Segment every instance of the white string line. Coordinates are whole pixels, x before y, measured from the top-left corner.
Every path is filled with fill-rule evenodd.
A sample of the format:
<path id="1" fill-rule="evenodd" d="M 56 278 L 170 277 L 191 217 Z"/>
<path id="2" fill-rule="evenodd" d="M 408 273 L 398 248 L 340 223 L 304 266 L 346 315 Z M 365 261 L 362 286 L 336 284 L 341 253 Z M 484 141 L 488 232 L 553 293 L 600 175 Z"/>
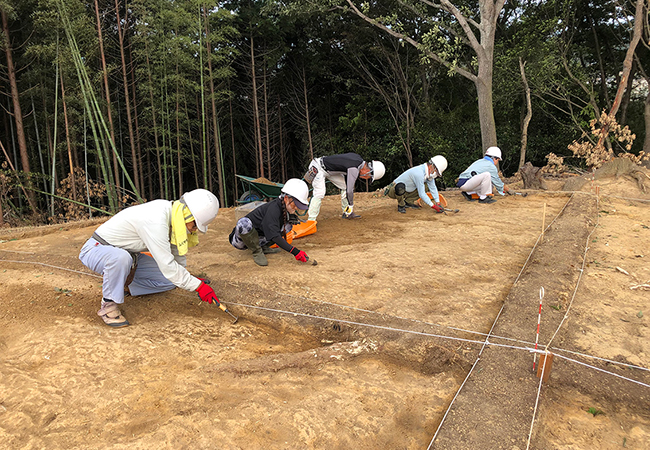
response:
<path id="1" fill-rule="evenodd" d="M 474 369 L 480 360 L 482 354 L 486 346 L 491 344 L 489 341 L 489 334 L 491 334 L 504 308 L 505 302 L 501 308 L 495 319 L 487 336 L 475 361 L 460 387 L 458 389 L 456 393 L 445 412 L 427 449 L 429 450 L 433 444 L 441 428 L 456 399 L 464 386 L 471 375 Z"/>
<path id="2" fill-rule="evenodd" d="M 447 416 L 451 409 L 451 407 L 460 393 L 462 389 L 474 370 L 480 359 L 480 357 L 478 357 L 472 366 L 469 372 L 465 378 L 463 382 L 457 391 L 441 420 L 441 421 L 427 449 L 430 450 Z"/>
<path id="3" fill-rule="evenodd" d="M 559 358 L 576 363 L 583 366 L 588 367 L 607 374 L 638 384 L 642 386 L 650 388 L 650 384 L 645 383 L 623 376 L 610 371 L 605 370 L 592 365 L 587 364 L 567 357 L 559 354 L 554 354 Z"/>
<path id="4" fill-rule="evenodd" d="M 591 237 L 596 230 L 599 225 L 599 198 L 600 197 L 596 196 L 596 222 L 592 230 L 587 237 L 584 251 L 582 264 L 572 297 L 566 310 L 565 314 L 552 337 L 545 346 L 545 349 L 549 347 L 555 338 L 568 316 L 571 307 L 577 293 L 580 282 L 585 269 L 587 253 L 589 249 L 589 244 Z"/>
<path id="5" fill-rule="evenodd" d="M 482 344 L 482 348 L 477 359 L 474 364 L 475 366 L 486 345 L 491 345 L 497 347 L 526 350 L 532 353 L 545 353 L 544 351 L 526 347 L 511 346 L 493 343 L 487 340 L 484 342 L 447 336 L 388 327 L 380 326 L 330 318 L 300 313 L 278 310 L 251 305 L 229 302 L 235 305 L 277 312 L 286 314 L 297 315 L 331 321 L 384 329 L 392 331 L 397 331 L 414 334 L 466 342 Z M 650 385 L 625 377 L 616 374 L 572 359 L 561 355 L 557 354 L 558 357 L 589 367 L 644 386 L 650 387 Z M 16 263 L 35 264 L 95 277 L 103 278 L 97 275 L 42 263 L 34 262 L 16 261 L 0 259 L 0 261 Z M 603 360 L 609 362 L 626 365 L 626 364 L 608 360 L 567 350 L 557 349 L 582 356 Z M 627 366 L 643 370 L 650 370 L 645 368 L 627 364 Z M 497 317 L 497 320 L 503 309 L 503 305 Z M 491 331 L 496 323 L 496 319 L 492 327 Z"/>
<path id="6" fill-rule="evenodd" d="M 572 298 L 568 306 L 565 314 L 549 342 L 545 345 L 545 349 L 549 349 L 548 348 L 560 329 L 567 317 L 578 288 L 584 269 L 586 261 L 586 255 L 589 247 L 589 243 L 591 236 L 598 227 L 599 219 L 599 197 L 596 195 L 596 215 L 597 219 L 596 223 L 586 239 L 585 250 L 583 256 L 583 261 L 582 265 Z M 545 358 L 539 385 L 529 433 L 526 450 L 529 449 L 533 431 L 539 399 L 540 397 L 544 370 L 547 358 Z"/>
<path id="7" fill-rule="evenodd" d="M 513 283 L 513 288 L 518 281 L 526 267 L 536 248 L 542 237 L 545 233 L 557 219 L 562 213 L 568 204 L 573 198 L 574 195 L 573 192 L 567 201 L 562 208 L 555 217 L 548 225 L 538 237 L 529 254 L 527 258 L 518 275 Z"/>
<path id="8" fill-rule="evenodd" d="M 445 326 L 438 324 L 421 321 L 414 319 L 403 318 L 399 316 L 394 316 L 389 314 L 385 314 L 344 305 L 317 300 L 304 297 L 280 293 L 280 294 L 288 296 L 301 298 L 312 301 L 368 312 L 385 315 L 391 317 L 399 319 L 415 321 L 420 323 L 434 326 L 445 327 Z M 621 365 L 630 368 L 646 371 L 650 371 L 650 369 L 643 367 L 590 355 L 555 347 L 551 349 L 574 354 L 582 357 L 595 359 L 610 363 Z M 98 278 L 102 278 L 100 275 L 92 274 L 62 267 L 37 262 L 19 261 L 0 259 L 0 261 L 15 263 L 32 264 L 41 265 L 61 270 L 73 272 Z M 520 340 L 494 335 L 490 333 L 484 333 L 452 327 L 446 327 L 446 328 L 489 337 L 506 340 L 528 345 L 532 345 L 532 342 Z M 484 342 L 481 353 L 486 344 Z M 497 319 L 501 313 L 501 310 L 497 316 Z M 334 321 L 336 319 L 330 319 Z M 188 293 L 187 295 L 192 295 Z"/>
<path id="9" fill-rule="evenodd" d="M 644 199 L 625 197 L 616 196 L 612 195 L 602 194 L 600 195 L 603 196 L 613 198 L 628 200 L 633 201 L 646 202 L 650 202 L 650 200 L 648 199 Z"/>
<path id="10" fill-rule="evenodd" d="M 532 436 L 533 428 L 536 416 L 542 385 L 547 357 L 548 357 L 548 352 L 545 358 L 542 367 L 542 374 L 540 377 L 535 404 L 529 433 L 526 450 L 529 450 L 531 440 Z"/>
<path id="11" fill-rule="evenodd" d="M 0 251 L 16 253 L 25 254 L 31 254 L 31 255 L 35 254 L 35 252 L 19 251 L 15 250 L 11 250 L 0 248 Z"/>
<path id="12" fill-rule="evenodd" d="M 48 267 L 62 270 L 81 274 L 91 276 L 98 278 L 104 278 L 98 275 L 66 268 L 52 265 L 44 263 L 29 261 L 18 261 L 12 260 L 0 259 L 0 262 L 6 262 L 22 264 L 31 264 L 40 265 Z"/>
<path id="13" fill-rule="evenodd" d="M 436 438 L 441 428 L 443 423 L 449 412 L 456 398 L 459 394 L 479 360 L 486 345 L 489 345 L 489 335 L 488 335 L 475 362 L 467 376 L 459 388 L 456 394 L 452 400 L 445 413 L 431 441 L 427 450 L 429 450 Z M 514 282 L 511 289 L 515 286 L 521 275 L 525 269 L 541 238 L 562 213 L 574 196 L 574 193 L 571 193 L 570 197 L 555 217 L 541 233 L 531 250 L 528 257 Z M 492 325 L 490 332 L 491 333 L 497 322 L 505 305 L 505 301 Z M 536 349 L 534 352 L 538 352 Z"/>
<path id="14" fill-rule="evenodd" d="M 228 304 L 234 305 L 284 314 L 296 316 L 301 316 L 310 318 L 361 326 L 405 333 L 438 338 L 479 344 L 483 344 L 483 348 L 487 345 L 504 348 L 520 350 L 525 350 L 531 353 L 547 354 L 546 350 L 536 350 L 532 348 L 505 345 L 489 342 L 486 338 L 486 342 L 434 334 L 403 329 L 351 321 L 343 320 L 308 314 L 288 311 L 234 302 Z M 554 354 L 559 357 L 579 364 L 584 366 L 593 368 L 604 373 L 610 374 L 617 377 L 634 382 L 643 386 L 650 387 L 649 385 L 630 378 L 624 377 L 615 373 L 569 358 L 559 354 Z"/>
<path id="15" fill-rule="evenodd" d="M 601 193 L 597 194 L 591 192 L 583 191 L 550 191 L 537 191 L 535 192 L 542 195 L 545 194 L 568 194 L 579 193 L 588 195 L 604 197 L 622 199 L 632 201 L 646 202 L 650 202 L 650 199 L 645 199 L 629 197 L 624 197 Z"/>
<path id="16" fill-rule="evenodd" d="M 650 369 L 645 367 L 633 365 L 630 364 L 594 356 L 564 349 L 555 347 L 552 347 L 552 350 L 561 351 L 573 354 L 587 358 L 597 359 L 598 360 L 627 367 L 641 370 L 646 371 L 650 371 Z"/>
<path id="17" fill-rule="evenodd" d="M 478 363 L 486 345 L 490 345 L 489 338 L 505 306 L 505 301 L 502 305 L 500 310 L 495 319 L 479 353 L 471 369 L 456 393 L 449 405 L 427 449 L 430 450 L 442 426 L 456 399 Z M 567 201 L 555 217 L 539 235 L 518 275 L 512 285 L 511 290 L 514 288 L 530 259 L 540 241 L 541 237 L 546 231 L 555 221 L 559 217 L 573 197 L 573 192 Z"/>
<path id="18" fill-rule="evenodd" d="M 278 292 L 274 292 L 278 295 L 288 296 L 289 297 L 302 299 L 313 302 L 346 308 L 367 313 L 370 313 L 400 320 L 409 321 L 431 326 L 434 326 L 481 336 L 490 337 L 519 343 L 532 346 L 534 343 L 527 341 L 501 336 L 493 335 L 486 333 L 459 328 L 420 320 L 411 318 L 408 318 L 391 314 L 368 310 L 351 306 L 314 299 L 307 297 Z M 236 285 L 233 283 L 227 282 L 232 285 Z"/>
<path id="19" fill-rule="evenodd" d="M 435 334 L 385 326 L 370 324 L 327 317 L 303 313 L 289 311 L 246 304 L 233 302 L 229 302 L 229 305 L 234 305 L 284 314 L 296 316 L 301 316 L 311 318 L 360 326 L 400 332 L 430 337 L 434 337 L 438 338 L 485 345 L 484 341 L 479 341 L 475 340 Z M 487 345 L 498 347 L 521 350 L 525 350 L 529 352 L 534 352 L 545 353 L 541 350 L 536 350 L 532 348 L 487 342 Z"/>

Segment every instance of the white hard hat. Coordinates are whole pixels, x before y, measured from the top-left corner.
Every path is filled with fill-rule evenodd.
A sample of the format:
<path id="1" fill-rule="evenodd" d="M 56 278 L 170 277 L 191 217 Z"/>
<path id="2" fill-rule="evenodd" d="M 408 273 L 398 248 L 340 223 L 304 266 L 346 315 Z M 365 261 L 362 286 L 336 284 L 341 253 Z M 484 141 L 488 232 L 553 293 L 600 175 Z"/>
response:
<path id="1" fill-rule="evenodd" d="M 448 167 L 448 163 L 445 157 L 441 155 L 436 155 L 430 159 L 429 164 L 432 164 L 437 170 L 439 175 L 443 175 L 442 174 L 446 169 Z"/>
<path id="2" fill-rule="evenodd" d="M 379 161 L 372 161 L 369 165 L 371 170 L 372 176 L 372 180 L 373 182 L 383 177 L 385 173 L 385 167 L 383 163 Z"/>
<path id="3" fill-rule="evenodd" d="M 502 158 L 502 154 L 500 148 L 495 146 L 493 146 L 488 148 L 485 154 L 487 156 L 498 158 L 500 161 Z"/>
<path id="4" fill-rule="evenodd" d="M 181 201 L 188 207 L 194 218 L 198 230 L 203 233 L 207 232 L 208 226 L 217 216 L 219 209 L 219 202 L 215 195 L 209 191 L 204 189 L 196 189 L 186 193 L 181 197 Z"/>
<path id="5" fill-rule="evenodd" d="M 308 186 L 305 181 L 296 178 L 292 178 L 287 181 L 282 188 L 281 191 L 294 199 L 294 202 L 298 209 L 305 210 L 309 207 L 309 190 Z"/>

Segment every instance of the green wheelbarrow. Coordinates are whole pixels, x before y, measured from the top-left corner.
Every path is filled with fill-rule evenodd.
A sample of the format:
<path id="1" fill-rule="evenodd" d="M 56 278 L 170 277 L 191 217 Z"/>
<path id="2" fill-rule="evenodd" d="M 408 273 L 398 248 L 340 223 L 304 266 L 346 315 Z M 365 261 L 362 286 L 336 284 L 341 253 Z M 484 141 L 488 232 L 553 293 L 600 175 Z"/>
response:
<path id="1" fill-rule="evenodd" d="M 257 181 L 258 179 L 246 176 L 236 174 L 236 177 L 240 179 L 242 184 L 243 192 L 238 201 L 239 204 L 245 204 L 257 201 L 263 201 L 279 197 L 281 194 L 281 190 L 284 185 L 285 184 L 272 182 L 267 180 L 261 181 Z"/>

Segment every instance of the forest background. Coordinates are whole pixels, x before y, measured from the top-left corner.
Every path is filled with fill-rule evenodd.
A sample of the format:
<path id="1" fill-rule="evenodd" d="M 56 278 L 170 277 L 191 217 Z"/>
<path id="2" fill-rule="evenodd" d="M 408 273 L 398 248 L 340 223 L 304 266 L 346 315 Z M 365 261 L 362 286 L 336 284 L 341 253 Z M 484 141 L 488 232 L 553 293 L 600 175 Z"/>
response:
<path id="1" fill-rule="evenodd" d="M 650 38 L 647 0 L 624 1 L 594 0 L 507 1 L 383 0 L 364 3 L 351 0 L 242 1 L 152 0 L 0 0 L 2 31 L 0 59 L 0 149 L 0 227 L 57 222 L 113 213 L 126 205 L 146 199 L 174 199 L 197 186 L 215 192 L 223 206 L 231 206 L 244 195 L 235 173 L 280 182 L 303 175 L 312 157 L 351 152 L 386 163 L 385 185 L 405 170 L 441 153 L 450 161 L 440 185 L 452 186 L 457 175 L 490 145 L 499 145 L 505 154 L 500 170 L 512 176 L 527 160 L 539 167 L 562 160 L 577 169 L 590 169 L 596 163 L 585 159 L 585 148 L 603 148 L 608 157 L 624 154 L 632 157 L 650 153 Z"/>

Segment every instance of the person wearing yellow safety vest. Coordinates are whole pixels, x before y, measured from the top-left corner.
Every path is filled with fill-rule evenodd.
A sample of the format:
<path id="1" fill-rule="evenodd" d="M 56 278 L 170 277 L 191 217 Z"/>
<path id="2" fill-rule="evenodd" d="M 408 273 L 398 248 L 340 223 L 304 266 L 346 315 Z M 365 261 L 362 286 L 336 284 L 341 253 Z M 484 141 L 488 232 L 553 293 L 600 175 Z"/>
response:
<path id="1" fill-rule="evenodd" d="M 478 195 L 478 202 L 486 204 L 496 203 L 496 201 L 492 196 L 492 184 L 500 195 L 505 195 L 508 189 L 498 175 L 497 163 L 502 160 L 502 154 L 499 147 L 494 146 L 488 148 L 483 158 L 472 163 L 464 172 L 460 174 L 457 184 L 465 198 L 469 201 L 475 200 L 472 194 Z"/>
<path id="2" fill-rule="evenodd" d="M 103 297 L 98 314 L 109 327 L 120 327 L 130 325 L 117 306 L 123 303 L 125 294 L 129 293 L 134 296 L 168 291 L 176 287 L 197 292 L 202 301 L 220 303 L 213 290 L 203 279 L 192 276 L 186 269 L 186 254 L 189 248 L 198 245 L 198 232 L 207 233 L 208 225 L 216 218 L 219 208 L 218 199 L 210 192 L 204 189 L 197 189 L 186 193 L 177 201 L 157 200 L 129 207 L 119 212 L 99 227 L 81 249 L 79 258 L 86 267 L 103 276 Z"/>
<path id="3" fill-rule="evenodd" d="M 414 202 L 419 198 L 427 205 L 438 213 L 442 213 L 444 210 L 441 204 L 437 188 L 435 182 L 435 178 L 439 176 L 446 170 L 448 163 L 445 157 L 441 155 L 436 155 L 425 163 L 414 167 L 404 172 L 389 185 L 385 190 L 385 195 L 398 201 L 398 212 L 405 213 L 407 207 L 411 208 L 420 209 Z M 427 186 L 433 198 L 433 203 L 426 192 Z"/>
<path id="4" fill-rule="evenodd" d="M 250 249 L 255 263 L 261 266 L 267 266 L 268 262 L 265 254 L 279 252 L 278 248 L 270 248 L 274 244 L 293 255 L 297 261 L 307 262 L 308 258 L 306 253 L 293 246 L 286 241 L 286 234 L 293 228 L 289 218 L 299 210 L 303 211 L 308 208 L 309 200 L 309 189 L 305 181 L 294 178 L 287 181 L 281 189 L 282 194 L 277 198 L 256 208 L 244 217 L 238 220 L 229 237 L 229 241 L 232 246 L 240 250 Z"/>
<path id="5" fill-rule="evenodd" d="M 346 153 L 316 158 L 311 161 L 307 172 L 304 177 L 306 181 L 313 185 L 313 194 L 309 208 L 308 221 L 316 221 L 320 211 L 321 202 L 326 192 L 326 180 L 330 181 L 341 190 L 341 203 L 343 212 L 342 219 L 357 219 L 361 217 L 354 212 L 354 186 L 358 178 L 376 180 L 382 178 L 385 173 L 385 165 L 379 161 L 365 162 L 361 156 L 355 153 Z"/>

